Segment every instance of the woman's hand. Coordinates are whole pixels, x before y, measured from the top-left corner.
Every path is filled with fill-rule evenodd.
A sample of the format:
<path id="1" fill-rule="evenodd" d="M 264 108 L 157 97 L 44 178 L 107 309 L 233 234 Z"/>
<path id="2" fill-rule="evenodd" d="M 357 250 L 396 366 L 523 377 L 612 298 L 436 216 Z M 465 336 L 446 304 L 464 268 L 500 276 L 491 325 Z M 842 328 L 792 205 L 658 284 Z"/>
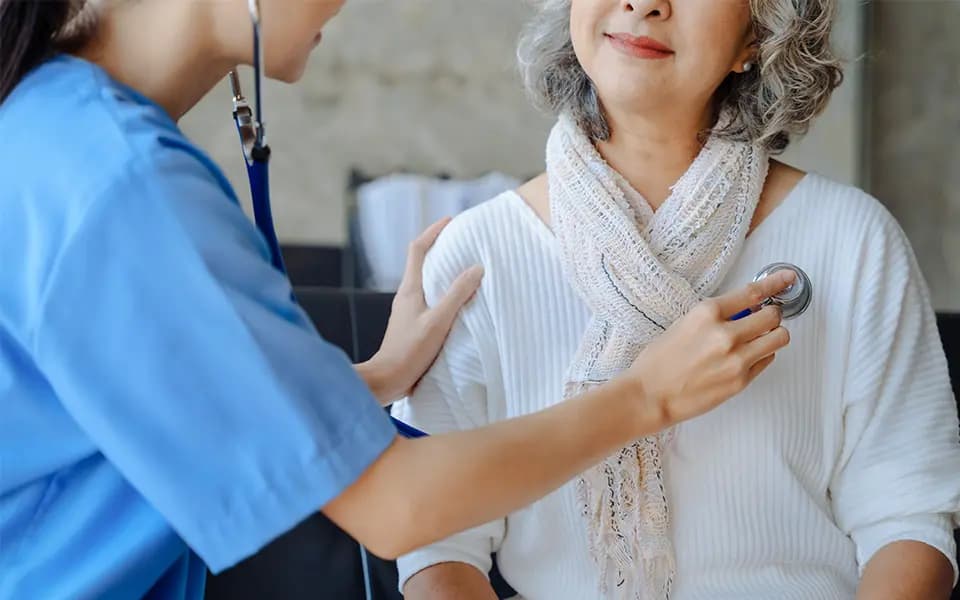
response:
<path id="1" fill-rule="evenodd" d="M 451 219 L 447 218 L 435 223 L 410 244 L 404 277 L 393 302 L 391 314 L 383 342 L 375 357 L 355 367 L 381 403 L 385 405 L 409 394 L 432 364 L 442 347 L 457 315 L 464 304 L 472 298 L 479 286 L 483 276 L 483 267 L 475 266 L 462 273 L 454 282 L 443 299 L 432 308 L 427 307 L 422 287 L 422 273 L 425 257 L 441 232 Z"/>
<path id="2" fill-rule="evenodd" d="M 765 299 L 782 291 L 796 279 L 792 271 L 780 271 L 760 281 L 725 295 L 702 302 L 643 350 L 625 376 L 641 387 L 646 408 L 667 427 L 705 413 L 742 390 L 773 362 L 775 353 L 789 344 L 789 333 L 781 325 L 781 313 L 779 308 L 768 306 L 739 321 L 729 321 L 730 317 L 747 308 L 758 306 Z M 641 418 L 649 421 L 650 413 Z"/>

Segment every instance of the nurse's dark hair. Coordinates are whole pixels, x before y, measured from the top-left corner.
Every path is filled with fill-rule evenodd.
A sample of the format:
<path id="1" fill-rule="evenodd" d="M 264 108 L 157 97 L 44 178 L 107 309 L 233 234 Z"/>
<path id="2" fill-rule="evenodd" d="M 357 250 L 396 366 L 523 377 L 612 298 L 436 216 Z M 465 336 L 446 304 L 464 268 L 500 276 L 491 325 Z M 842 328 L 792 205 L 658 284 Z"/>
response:
<path id="1" fill-rule="evenodd" d="M 71 16 L 71 7 L 77 4 L 68 0 L 0 0 L 0 104 L 4 101 L 27 73 L 61 49 L 58 39 L 59 34 L 64 30 Z"/>

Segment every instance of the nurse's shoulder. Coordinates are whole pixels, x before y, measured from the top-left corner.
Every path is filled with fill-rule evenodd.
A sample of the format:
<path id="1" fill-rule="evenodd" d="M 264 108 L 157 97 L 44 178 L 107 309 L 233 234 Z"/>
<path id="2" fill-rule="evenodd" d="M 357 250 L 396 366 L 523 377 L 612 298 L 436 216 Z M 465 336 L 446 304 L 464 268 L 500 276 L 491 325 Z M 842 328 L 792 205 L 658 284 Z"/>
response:
<path id="1" fill-rule="evenodd" d="M 101 240 L 122 251 L 123 239 L 135 239 L 148 229 L 155 232 L 162 222 L 184 222 L 201 228 L 212 215 L 238 219 L 235 196 L 225 178 L 209 159 L 186 139 L 163 109 L 136 91 L 117 82 L 95 64 L 68 56 L 58 56 L 35 68 L 0 106 L 0 174 L 4 182 L 0 196 L 0 256 L 28 256 L 3 268 L 9 287 L 0 286 L 0 322 L 25 322 L 30 307 L 40 305 L 44 287 L 65 252 L 84 250 L 76 247 L 79 230 L 86 229 L 85 240 Z M 195 240 L 198 232 L 189 230 L 186 235 Z"/>
<path id="2" fill-rule="evenodd" d="M 5 141 L 0 147 L 0 168 L 7 173 L 7 183 L 13 183 L 13 192 L 56 201 L 58 211 L 83 208 L 82 203 L 100 188 L 108 187 L 114 178 L 124 175 L 135 161 L 145 158 L 164 142 L 163 137 L 179 136 L 174 123 L 154 104 L 134 91 L 114 81 L 98 65 L 62 54 L 41 65 L 28 75 L 0 107 L 0 127 Z"/>

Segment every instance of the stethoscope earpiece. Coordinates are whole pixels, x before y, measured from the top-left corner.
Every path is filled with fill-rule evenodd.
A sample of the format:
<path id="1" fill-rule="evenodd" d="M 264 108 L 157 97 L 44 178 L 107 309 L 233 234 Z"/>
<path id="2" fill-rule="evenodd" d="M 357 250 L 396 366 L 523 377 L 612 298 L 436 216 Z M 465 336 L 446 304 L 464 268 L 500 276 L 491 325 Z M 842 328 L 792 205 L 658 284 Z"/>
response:
<path id="1" fill-rule="evenodd" d="M 774 263 L 763 268 L 754 279 L 754 283 L 778 271 L 785 270 L 793 271 L 798 276 L 794 283 L 780 293 L 764 301 L 763 305 L 775 305 L 781 308 L 783 319 L 792 319 L 804 313 L 810 305 L 812 298 L 812 284 L 808 275 L 801 269 L 795 265 L 788 263 Z"/>

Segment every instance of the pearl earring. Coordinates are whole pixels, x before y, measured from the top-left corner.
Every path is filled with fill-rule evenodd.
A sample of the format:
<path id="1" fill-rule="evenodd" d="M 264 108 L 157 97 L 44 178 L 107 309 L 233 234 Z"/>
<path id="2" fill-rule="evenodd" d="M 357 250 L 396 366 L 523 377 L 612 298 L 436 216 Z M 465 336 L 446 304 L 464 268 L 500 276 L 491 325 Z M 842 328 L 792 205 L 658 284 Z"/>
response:
<path id="1" fill-rule="evenodd" d="M 748 61 L 744 63 L 743 64 L 743 70 L 744 72 L 748 72 L 752 70 L 753 66 L 754 66 L 752 62 Z"/>

